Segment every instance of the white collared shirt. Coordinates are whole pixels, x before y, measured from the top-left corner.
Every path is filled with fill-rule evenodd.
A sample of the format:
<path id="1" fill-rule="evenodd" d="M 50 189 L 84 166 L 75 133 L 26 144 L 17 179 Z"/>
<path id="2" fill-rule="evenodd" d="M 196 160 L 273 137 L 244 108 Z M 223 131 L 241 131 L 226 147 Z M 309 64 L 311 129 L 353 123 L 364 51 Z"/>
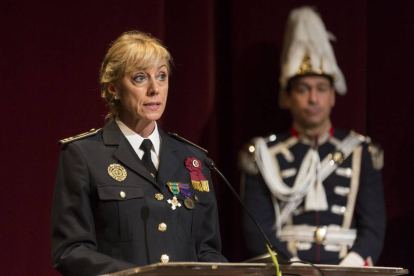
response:
<path id="1" fill-rule="evenodd" d="M 115 121 L 118 125 L 120 129 L 131 145 L 140 159 L 142 160 L 143 154 L 144 156 L 144 151 L 140 147 L 142 143 L 145 138 L 139 135 L 128 127 L 116 116 Z M 155 127 L 153 133 L 146 139 L 150 139 L 152 143 L 151 154 L 151 159 L 155 167 L 158 171 L 159 162 L 160 142 L 160 137 L 156 121 L 155 123 Z"/>

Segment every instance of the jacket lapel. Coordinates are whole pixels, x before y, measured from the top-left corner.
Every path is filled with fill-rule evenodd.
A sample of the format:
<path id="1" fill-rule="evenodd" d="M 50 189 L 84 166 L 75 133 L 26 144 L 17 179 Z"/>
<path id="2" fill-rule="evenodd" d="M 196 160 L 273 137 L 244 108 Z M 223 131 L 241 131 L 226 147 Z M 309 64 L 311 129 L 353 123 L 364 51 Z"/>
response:
<path id="1" fill-rule="evenodd" d="M 169 181 L 177 181 L 171 178 L 179 167 L 180 165 L 184 166 L 183 161 L 179 161 L 177 154 L 178 154 L 178 150 L 175 143 L 173 139 L 167 135 L 161 130 L 159 129 L 161 140 L 160 161 L 158 171 L 158 177 L 157 182 L 161 188 L 165 186 Z"/>
<path id="2" fill-rule="evenodd" d="M 158 187 L 158 184 L 145 167 L 141 164 L 141 160 L 140 160 L 131 146 L 128 141 L 122 133 L 114 119 L 112 119 L 103 127 L 103 140 L 105 145 L 111 145 L 118 146 L 115 152 L 114 151 L 114 155 L 120 162 L 124 164 L 129 168 L 148 180 L 153 184 Z"/>

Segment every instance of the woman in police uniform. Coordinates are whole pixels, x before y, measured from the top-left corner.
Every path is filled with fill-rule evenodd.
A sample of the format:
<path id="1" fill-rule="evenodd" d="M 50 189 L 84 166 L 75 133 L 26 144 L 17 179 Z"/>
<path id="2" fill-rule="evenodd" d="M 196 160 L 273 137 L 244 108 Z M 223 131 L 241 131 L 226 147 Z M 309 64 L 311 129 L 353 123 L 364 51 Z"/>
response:
<path id="1" fill-rule="evenodd" d="M 167 135 L 157 127 L 156 121 L 162 116 L 167 102 L 168 84 L 172 60 L 168 51 L 155 38 L 141 32 L 133 31 L 122 34 L 110 47 L 101 66 L 100 83 L 103 97 L 111 108 L 105 127 L 59 141 L 64 145 L 60 157 L 55 186 L 52 215 L 52 259 L 54 267 L 64 275 L 94 275 L 114 272 L 158 262 L 198 261 L 203 262 L 227 262 L 220 252 L 221 248 L 216 202 L 209 171 L 201 165 L 206 153 L 201 148 L 179 137 Z"/>

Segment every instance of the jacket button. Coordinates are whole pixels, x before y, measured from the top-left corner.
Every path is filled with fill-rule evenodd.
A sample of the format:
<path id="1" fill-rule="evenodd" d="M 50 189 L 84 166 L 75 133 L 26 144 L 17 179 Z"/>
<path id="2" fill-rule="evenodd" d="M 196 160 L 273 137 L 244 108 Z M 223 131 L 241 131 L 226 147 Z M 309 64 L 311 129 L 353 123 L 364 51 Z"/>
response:
<path id="1" fill-rule="evenodd" d="M 156 200 L 160 201 L 163 200 L 164 196 L 163 198 L 163 194 L 159 193 L 155 194 L 155 196 Z"/>
<path id="2" fill-rule="evenodd" d="M 120 193 L 120 197 L 123 198 L 127 197 L 126 196 L 126 193 L 122 191 Z"/>
<path id="3" fill-rule="evenodd" d="M 165 254 L 163 254 L 160 259 L 161 263 L 168 263 L 169 261 L 169 256 Z"/>
<path id="4" fill-rule="evenodd" d="M 158 226 L 158 230 L 161 232 L 165 232 L 167 229 L 167 225 L 164 223 L 160 223 Z"/>

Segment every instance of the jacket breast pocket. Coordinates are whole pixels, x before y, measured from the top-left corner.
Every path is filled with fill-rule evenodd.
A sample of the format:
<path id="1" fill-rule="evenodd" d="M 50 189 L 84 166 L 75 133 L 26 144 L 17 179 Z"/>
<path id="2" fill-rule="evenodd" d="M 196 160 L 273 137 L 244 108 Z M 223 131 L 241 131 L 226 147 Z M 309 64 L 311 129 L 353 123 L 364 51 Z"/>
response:
<path id="1" fill-rule="evenodd" d="M 182 242 L 187 244 L 194 245 L 195 243 L 197 234 L 202 224 L 203 220 L 204 212 L 203 203 L 199 202 L 194 202 L 194 209 L 189 209 L 183 206 L 181 206 L 185 208 L 180 208 L 178 215 L 177 234 L 179 238 Z M 183 201 L 179 200 L 181 205 L 185 205 Z"/>
<path id="2" fill-rule="evenodd" d="M 144 230 L 146 218 L 145 214 L 145 210 L 148 210 L 142 187 L 137 186 L 103 185 L 98 185 L 97 188 L 100 201 L 100 206 L 101 214 L 104 220 L 104 228 L 103 230 L 105 238 L 112 242 L 116 242 L 138 240 L 142 239 L 144 235 Z"/>

